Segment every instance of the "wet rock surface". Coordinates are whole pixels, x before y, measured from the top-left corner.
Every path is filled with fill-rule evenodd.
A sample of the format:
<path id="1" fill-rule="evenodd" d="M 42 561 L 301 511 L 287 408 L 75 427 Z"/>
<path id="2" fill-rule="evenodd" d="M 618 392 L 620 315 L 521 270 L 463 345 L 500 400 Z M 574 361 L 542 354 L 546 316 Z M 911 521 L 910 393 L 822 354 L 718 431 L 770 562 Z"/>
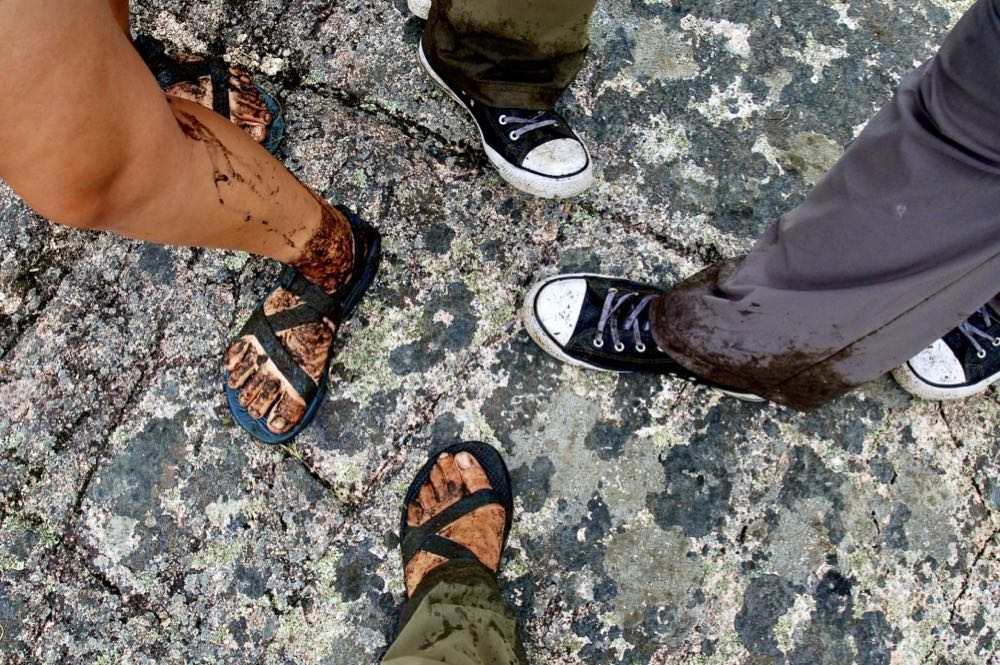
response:
<path id="1" fill-rule="evenodd" d="M 413 56 L 422 26 L 399 0 L 142 1 L 134 6 L 136 26 L 184 50 L 219 53 L 249 68 L 284 101 L 290 130 L 282 158 L 306 183 L 377 224 L 387 240 L 382 276 L 357 317 L 341 333 L 328 399 L 310 430 L 288 448 L 257 445 L 231 423 L 221 389 L 221 353 L 278 272 L 274 263 L 229 252 L 159 247 L 51 226 L 0 187 L 0 654 L 9 662 L 138 663 L 241 662 L 375 663 L 390 641 L 403 591 L 396 533 L 400 495 L 431 449 L 462 437 L 486 440 L 504 449 L 517 486 L 517 518 L 502 577 L 535 663 L 993 663 L 1000 620 L 997 392 L 947 405 L 913 401 L 887 377 L 805 417 L 771 405 L 746 404 L 672 380 L 585 373 L 549 359 L 528 340 L 514 314 L 529 283 L 561 269 L 599 270 L 667 284 L 746 249 L 775 217 L 800 201 L 908 71 L 931 53 L 969 1 L 602 1 L 592 26 L 592 53 L 563 106 L 594 154 L 598 179 L 592 191 L 568 204 L 534 200 L 505 187 L 484 159 L 465 117 L 420 71 Z"/>

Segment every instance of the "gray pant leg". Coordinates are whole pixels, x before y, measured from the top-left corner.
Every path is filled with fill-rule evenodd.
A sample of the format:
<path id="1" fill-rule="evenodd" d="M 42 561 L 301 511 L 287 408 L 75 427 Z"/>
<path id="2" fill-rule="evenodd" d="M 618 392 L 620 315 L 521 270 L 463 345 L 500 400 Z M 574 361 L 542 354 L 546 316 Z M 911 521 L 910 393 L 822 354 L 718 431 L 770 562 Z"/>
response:
<path id="1" fill-rule="evenodd" d="M 891 102 L 881 110 L 804 202 L 773 225 L 745 259 L 718 264 L 685 281 L 652 306 L 654 336 L 661 347 L 685 367 L 720 384 L 753 391 L 772 400 L 803 410 L 813 408 L 901 364 L 991 299 L 1000 289 L 1000 0 L 979 0 L 949 34 L 936 57 L 905 79 Z"/>
<path id="2" fill-rule="evenodd" d="M 382 660 L 382 665 L 526 665 L 527 659 L 518 634 L 516 616 L 500 591 L 495 575 L 476 562 L 454 561 L 435 568 L 423 579 L 402 612 L 400 633 Z"/>

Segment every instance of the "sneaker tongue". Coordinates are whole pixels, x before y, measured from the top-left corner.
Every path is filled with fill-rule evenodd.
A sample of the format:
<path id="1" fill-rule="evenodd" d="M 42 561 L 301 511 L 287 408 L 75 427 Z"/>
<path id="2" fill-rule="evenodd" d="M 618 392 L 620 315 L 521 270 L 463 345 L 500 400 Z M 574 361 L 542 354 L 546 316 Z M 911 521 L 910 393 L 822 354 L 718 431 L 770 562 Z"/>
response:
<path id="1" fill-rule="evenodd" d="M 604 304 L 607 291 L 598 289 L 588 283 L 575 330 L 574 335 L 587 331 L 592 335 L 597 328 Z"/>
<path id="2" fill-rule="evenodd" d="M 583 304 L 580 313 L 574 335 L 586 332 L 591 335 L 595 333 L 610 290 L 604 285 L 593 286 L 588 284 Z M 613 306 L 618 304 L 621 297 L 632 294 L 626 301 L 617 307 L 606 322 L 603 333 L 606 338 L 610 338 L 612 324 L 616 325 L 620 335 L 627 335 L 631 338 L 631 327 L 627 331 L 623 326 L 625 321 L 646 294 L 640 291 L 622 291 L 615 294 Z M 638 321 L 641 331 L 648 317 L 648 305 L 639 316 Z"/>

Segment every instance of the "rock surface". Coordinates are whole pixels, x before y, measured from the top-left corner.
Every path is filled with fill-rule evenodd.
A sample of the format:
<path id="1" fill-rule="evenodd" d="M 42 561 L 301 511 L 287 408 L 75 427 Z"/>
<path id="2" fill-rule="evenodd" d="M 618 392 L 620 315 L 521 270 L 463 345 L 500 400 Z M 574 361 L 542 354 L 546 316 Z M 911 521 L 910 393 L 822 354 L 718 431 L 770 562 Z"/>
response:
<path id="1" fill-rule="evenodd" d="M 595 155 L 599 178 L 591 193 L 565 204 L 534 200 L 506 188 L 485 161 L 465 117 L 423 76 L 413 57 L 423 23 L 407 14 L 404 0 L 143 0 L 134 7 L 135 26 L 186 50 L 219 53 L 250 67 L 285 101 L 290 133 L 282 158 L 306 183 L 378 224 L 387 240 L 383 274 L 358 318 L 343 331 L 329 397 L 311 429 L 289 448 L 258 446 L 231 423 L 220 388 L 222 351 L 278 271 L 274 263 L 238 254 L 153 246 L 49 225 L 0 186 L 0 654 L 11 663 L 375 663 L 390 641 L 403 591 L 395 530 L 400 495 L 431 448 L 464 437 L 489 441 L 505 449 L 519 497 L 502 586 L 519 611 L 533 663 L 995 663 L 1000 597 L 997 392 L 947 405 L 913 401 L 887 377 L 810 415 L 739 402 L 671 380 L 585 373 L 550 360 L 529 341 L 514 315 L 528 283 L 561 269 L 600 270 L 668 284 L 717 259 L 744 251 L 776 216 L 797 203 L 891 93 L 900 77 L 930 55 L 969 0 L 739 0 L 606 0 L 593 18 L 592 53 L 563 106 Z"/>

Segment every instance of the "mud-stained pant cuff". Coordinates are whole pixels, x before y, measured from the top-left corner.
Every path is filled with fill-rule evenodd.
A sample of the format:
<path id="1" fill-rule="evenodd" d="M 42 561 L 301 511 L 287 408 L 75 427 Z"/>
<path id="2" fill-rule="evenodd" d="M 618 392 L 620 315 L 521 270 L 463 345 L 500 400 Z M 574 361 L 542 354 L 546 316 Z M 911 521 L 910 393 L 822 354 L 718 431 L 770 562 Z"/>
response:
<path id="1" fill-rule="evenodd" d="M 732 317 L 718 317 L 718 302 L 726 300 L 721 286 L 729 276 L 741 266 L 745 256 L 715 264 L 694 275 L 652 302 L 650 306 L 651 333 L 658 346 L 676 362 L 699 377 L 724 387 L 750 392 L 776 403 L 802 411 L 812 410 L 846 393 L 861 384 L 847 381 L 829 364 L 821 362 L 826 358 L 836 358 L 836 354 L 824 354 L 814 357 L 789 346 L 787 353 L 756 353 L 752 350 L 768 348 L 766 341 L 754 339 L 750 329 L 740 344 L 732 344 L 730 336 L 713 335 L 714 328 L 730 329 Z M 715 301 L 716 309 L 703 307 L 705 300 Z M 731 310 L 737 310 L 741 305 L 732 301 Z M 692 339 L 700 340 L 697 346 L 688 342 Z"/>
<path id="2" fill-rule="evenodd" d="M 490 663 L 501 665 L 526 665 L 527 659 L 518 631 L 516 615 L 502 594 L 495 574 L 481 564 L 469 561 L 450 561 L 430 571 L 421 582 L 401 612 L 397 638 L 382 660 L 383 665 L 474 665 Z"/>

